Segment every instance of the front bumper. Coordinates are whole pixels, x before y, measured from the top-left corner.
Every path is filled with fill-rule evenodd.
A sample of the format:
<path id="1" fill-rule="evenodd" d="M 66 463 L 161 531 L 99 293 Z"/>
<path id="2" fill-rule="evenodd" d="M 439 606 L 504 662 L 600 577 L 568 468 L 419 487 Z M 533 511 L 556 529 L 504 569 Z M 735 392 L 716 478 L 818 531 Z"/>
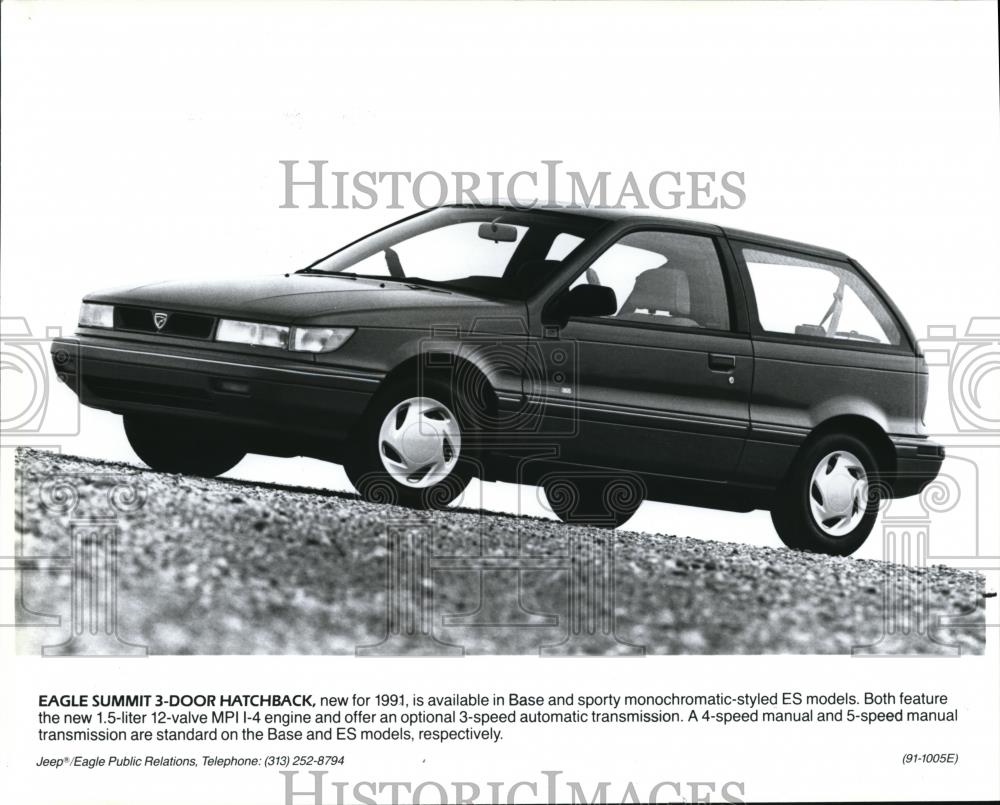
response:
<path id="1" fill-rule="evenodd" d="M 943 446 L 929 439 L 892 438 L 895 455 L 895 470 L 890 478 L 885 479 L 889 483 L 894 497 L 906 497 L 918 494 L 937 477 L 946 454 Z"/>
<path id="2" fill-rule="evenodd" d="M 383 377 L 379 374 L 349 370 L 278 356 L 192 347 L 175 342 L 164 344 L 79 334 L 72 338 L 56 338 L 51 346 L 52 360 L 61 379 L 78 394 L 83 405 L 120 413 L 168 414 L 216 422 L 227 427 L 335 441 L 345 437 L 357 422 Z"/>

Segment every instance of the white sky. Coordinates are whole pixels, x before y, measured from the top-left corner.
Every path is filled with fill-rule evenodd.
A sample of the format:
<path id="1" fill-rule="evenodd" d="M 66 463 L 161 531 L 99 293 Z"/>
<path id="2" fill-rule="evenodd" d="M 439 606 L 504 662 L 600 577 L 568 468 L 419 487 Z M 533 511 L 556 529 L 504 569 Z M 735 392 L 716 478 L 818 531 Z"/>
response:
<path id="1" fill-rule="evenodd" d="M 569 13 L 558 4 L 409 6 L 314 4 L 231 4 L 118 5 L 113 16 L 70 4 L 3 3 L 1 313 L 25 318 L 36 335 L 52 325 L 73 330 L 79 298 L 95 288 L 181 277 L 239 277 L 291 270 L 411 210 L 279 210 L 283 197 L 281 159 L 325 159 L 337 170 L 538 170 L 541 159 L 562 159 L 564 169 L 650 176 L 662 170 L 744 171 L 747 203 L 741 208 L 677 212 L 682 216 L 771 233 L 843 249 L 871 269 L 921 335 L 929 325 L 953 325 L 962 334 L 970 317 L 998 314 L 998 150 L 996 12 L 993 4 L 692 5 L 578 6 Z M 766 512 L 742 515 L 647 503 L 630 524 L 633 528 L 778 546 Z M 249 457 L 232 476 L 347 489 L 341 469 L 314 461 Z M 34 440 L 86 455 L 134 460 L 115 416 L 84 409 L 80 436 Z M 480 491 L 486 507 L 542 514 L 535 491 L 490 483 Z M 932 431 L 953 432 L 944 375 L 935 377 L 927 423 Z M 73 417 L 71 395 L 57 388 L 51 397 L 51 417 Z M 979 451 L 974 472 L 996 475 L 995 451 Z M 982 394 L 1000 394 L 995 374 L 981 385 Z M 873 537 L 860 556 L 879 556 L 881 542 Z"/>

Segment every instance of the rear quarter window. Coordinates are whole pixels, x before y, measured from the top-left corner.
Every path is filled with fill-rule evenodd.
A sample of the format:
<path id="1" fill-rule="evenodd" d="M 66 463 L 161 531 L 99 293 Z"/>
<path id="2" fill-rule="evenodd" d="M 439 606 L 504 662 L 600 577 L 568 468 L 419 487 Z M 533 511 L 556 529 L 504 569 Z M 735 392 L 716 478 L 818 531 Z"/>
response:
<path id="1" fill-rule="evenodd" d="M 819 261 L 785 253 L 758 248 L 743 248 L 742 253 L 751 280 L 760 327 L 763 332 L 862 344 L 866 343 L 897 346 L 902 342 L 900 330 L 893 317 L 871 287 L 849 264 Z"/>

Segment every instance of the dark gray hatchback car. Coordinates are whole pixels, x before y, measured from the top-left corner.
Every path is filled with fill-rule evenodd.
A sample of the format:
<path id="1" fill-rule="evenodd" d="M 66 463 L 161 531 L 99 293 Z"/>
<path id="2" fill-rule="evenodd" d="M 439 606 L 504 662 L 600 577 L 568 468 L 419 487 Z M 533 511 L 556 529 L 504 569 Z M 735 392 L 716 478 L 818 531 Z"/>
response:
<path id="1" fill-rule="evenodd" d="M 854 552 L 870 533 L 881 497 L 914 495 L 938 473 L 944 449 L 927 439 L 922 419 L 927 393 L 926 364 L 902 315 L 860 264 L 840 252 L 706 224 L 603 211 L 458 204 L 427 211 L 377 231 L 295 273 L 234 281 L 163 282 L 92 294 L 83 301 L 78 333 L 53 345 L 55 366 L 84 404 L 122 414 L 127 435 L 139 457 L 156 470 L 213 475 L 229 470 L 247 453 L 325 458 L 343 464 L 356 488 L 369 499 L 415 506 L 443 506 L 458 498 L 471 477 L 541 485 L 554 512 L 565 521 L 608 526 L 621 525 L 645 498 L 741 511 L 768 508 L 780 538 L 791 547 L 841 554 Z"/>

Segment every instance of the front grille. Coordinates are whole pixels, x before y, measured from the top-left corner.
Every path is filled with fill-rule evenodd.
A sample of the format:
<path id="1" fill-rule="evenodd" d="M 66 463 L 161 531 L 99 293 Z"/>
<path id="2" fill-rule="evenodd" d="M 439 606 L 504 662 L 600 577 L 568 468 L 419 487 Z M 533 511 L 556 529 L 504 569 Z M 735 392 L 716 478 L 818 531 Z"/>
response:
<path id="1" fill-rule="evenodd" d="M 115 329 L 157 333 L 175 336 L 204 339 L 211 338 L 214 329 L 215 321 L 214 317 L 194 314 L 142 308 L 115 306 Z M 156 325 L 156 316 L 166 315 L 166 320 L 159 329 Z"/>

